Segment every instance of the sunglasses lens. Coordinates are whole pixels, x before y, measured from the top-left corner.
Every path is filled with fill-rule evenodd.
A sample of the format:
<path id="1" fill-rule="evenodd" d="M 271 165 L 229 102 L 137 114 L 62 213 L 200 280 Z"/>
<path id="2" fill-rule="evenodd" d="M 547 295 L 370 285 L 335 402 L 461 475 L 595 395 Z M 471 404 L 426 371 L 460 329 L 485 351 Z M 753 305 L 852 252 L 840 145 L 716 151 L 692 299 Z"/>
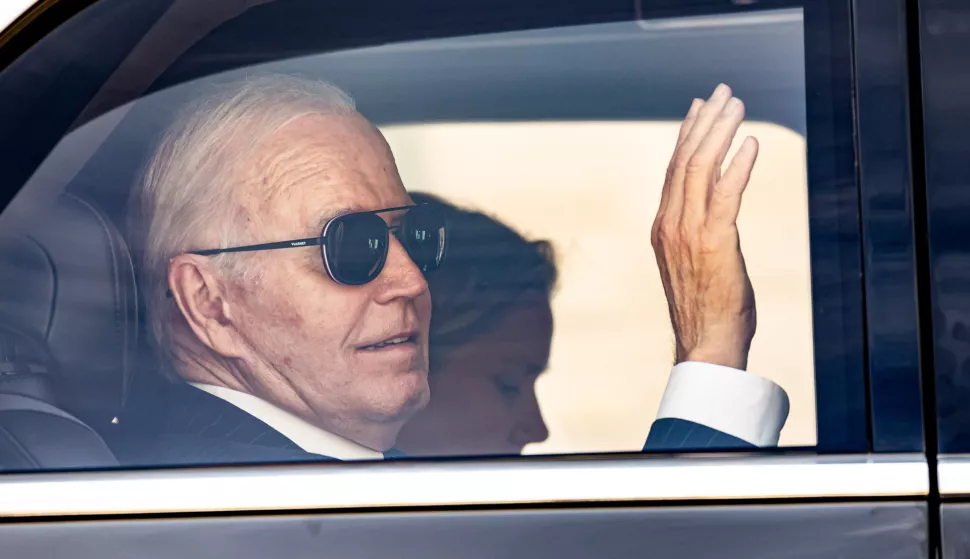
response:
<path id="1" fill-rule="evenodd" d="M 446 246 L 446 231 L 444 214 L 441 209 L 432 204 L 417 205 L 410 209 L 404 218 L 401 230 L 401 241 L 413 261 L 424 272 L 429 272 L 437 269 L 443 259 Z"/>
<path id="2" fill-rule="evenodd" d="M 324 258 L 328 270 L 333 278 L 340 283 L 351 285 L 359 285 L 369 282 L 379 275 L 387 256 L 388 231 L 385 222 L 376 214 L 360 213 L 341 216 L 332 221 L 325 232 L 326 238 Z"/>

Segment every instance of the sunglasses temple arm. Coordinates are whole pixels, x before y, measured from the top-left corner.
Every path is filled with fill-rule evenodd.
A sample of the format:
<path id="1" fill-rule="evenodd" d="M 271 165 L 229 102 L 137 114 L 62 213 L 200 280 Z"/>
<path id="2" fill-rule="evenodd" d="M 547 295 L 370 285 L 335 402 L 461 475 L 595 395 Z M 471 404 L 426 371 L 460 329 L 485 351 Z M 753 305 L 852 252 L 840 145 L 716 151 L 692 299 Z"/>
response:
<path id="1" fill-rule="evenodd" d="M 188 251 L 189 254 L 208 256 L 225 253 L 244 252 L 302 247 L 309 246 L 318 246 L 324 243 L 324 236 L 317 237 L 277 242 L 242 246 L 229 248 Z M 360 212 L 363 213 L 380 213 L 410 209 L 419 206 L 423 206 L 428 204 L 422 203 L 409 206 L 403 206 L 383 209 L 370 212 Z M 387 230 L 392 231 L 401 227 L 400 225 L 389 226 Z"/>
<path id="2" fill-rule="evenodd" d="M 212 249 L 193 251 L 187 252 L 190 254 L 209 256 L 223 253 L 244 252 L 302 247 L 309 246 L 320 246 L 323 242 L 322 236 L 311 238 L 244 246 L 221 249 Z M 170 299 L 173 297 L 171 290 L 166 290 L 166 297 Z"/>
<path id="3" fill-rule="evenodd" d="M 324 240 L 320 237 L 309 238 L 286 241 L 259 244 L 228 248 L 190 251 L 189 254 L 208 256 L 225 253 L 244 252 L 293 248 L 312 246 L 319 246 Z"/>

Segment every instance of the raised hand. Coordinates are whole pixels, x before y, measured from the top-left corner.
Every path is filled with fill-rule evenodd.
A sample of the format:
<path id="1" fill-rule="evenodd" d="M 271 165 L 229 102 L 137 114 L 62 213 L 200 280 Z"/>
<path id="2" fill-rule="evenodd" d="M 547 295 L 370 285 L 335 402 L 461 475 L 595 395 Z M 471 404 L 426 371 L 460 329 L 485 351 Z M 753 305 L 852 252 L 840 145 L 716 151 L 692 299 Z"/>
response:
<path id="1" fill-rule="evenodd" d="M 698 361 L 744 369 L 756 327 L 756 310 L 754 293 L 745 266 L 736 223 L 742 197 L 758 154 L 758 141 L 752 137 L 746 138 L 723 175 L 720 170 L 744 115 L 744 104 L 733 96 L 729 87 L 721 83 L 707 101 L 694 100 L 681 127 L 676 147 L 667 171 L 659 209 L 653 225 L 651 238 L 667 299 L 676 342 L 676 362 Z"/>

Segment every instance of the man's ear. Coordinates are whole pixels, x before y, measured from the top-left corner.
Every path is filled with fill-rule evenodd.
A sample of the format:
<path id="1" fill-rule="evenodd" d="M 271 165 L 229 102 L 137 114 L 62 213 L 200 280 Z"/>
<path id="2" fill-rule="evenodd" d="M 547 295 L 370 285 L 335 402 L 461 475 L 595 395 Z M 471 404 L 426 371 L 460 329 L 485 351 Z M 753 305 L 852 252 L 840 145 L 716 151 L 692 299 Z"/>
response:
<path id="1" fill-rule="evenodd" d="M 199 341 L 221 356 L 229 358 L 241 357 L 241 349 L 232 319 L 231 306 L 226 294 L 224 281 L 203 256 L 187 254 L 179 254 L 170 260 L 168 267 L 168 285 L 174 299 L 187 323 Z"/>

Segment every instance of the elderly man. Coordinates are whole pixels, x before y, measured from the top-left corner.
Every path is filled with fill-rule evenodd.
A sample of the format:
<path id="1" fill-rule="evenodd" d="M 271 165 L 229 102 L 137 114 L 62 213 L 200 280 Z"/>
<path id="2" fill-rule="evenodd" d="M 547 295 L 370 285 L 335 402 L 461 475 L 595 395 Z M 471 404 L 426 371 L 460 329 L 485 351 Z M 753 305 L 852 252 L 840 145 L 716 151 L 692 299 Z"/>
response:
<path id="1" fill-rule="evenodd" d="M 331 85 L 275 75 L 236 84 L 198 103 L 171 127 L 147 168 L 132 223 L 141 230 L 142 280 L 155 339 L 168 358 L 170 382 L 139 402 L 122 422 L 125 431 L 122 458 L 135 463 L 198 463 L 303 459 L 380 459 L 391 449 L 404 422 L 429 401 L 427 374 L 431 297 L 423 273 L 439 265 L 447 237 L 444 223 L 429 206 L 413 206 L 381 132 L 356 112 L 349 97 Z M 744 370 L 755 325 L 755 307 L 734 222 L 757 152 L 757 142 L 747 138 L 722 177 L 720 167 L 744 114 L 743 105 L 722 84 L 707 101 L 695 100 L 684 122 L 667 177 L 652 236 L 676 334 L 677 362 L 646 448 L 763 445 L 774 444 L 787 413 L 787 399 L 781 388 Z"/>

